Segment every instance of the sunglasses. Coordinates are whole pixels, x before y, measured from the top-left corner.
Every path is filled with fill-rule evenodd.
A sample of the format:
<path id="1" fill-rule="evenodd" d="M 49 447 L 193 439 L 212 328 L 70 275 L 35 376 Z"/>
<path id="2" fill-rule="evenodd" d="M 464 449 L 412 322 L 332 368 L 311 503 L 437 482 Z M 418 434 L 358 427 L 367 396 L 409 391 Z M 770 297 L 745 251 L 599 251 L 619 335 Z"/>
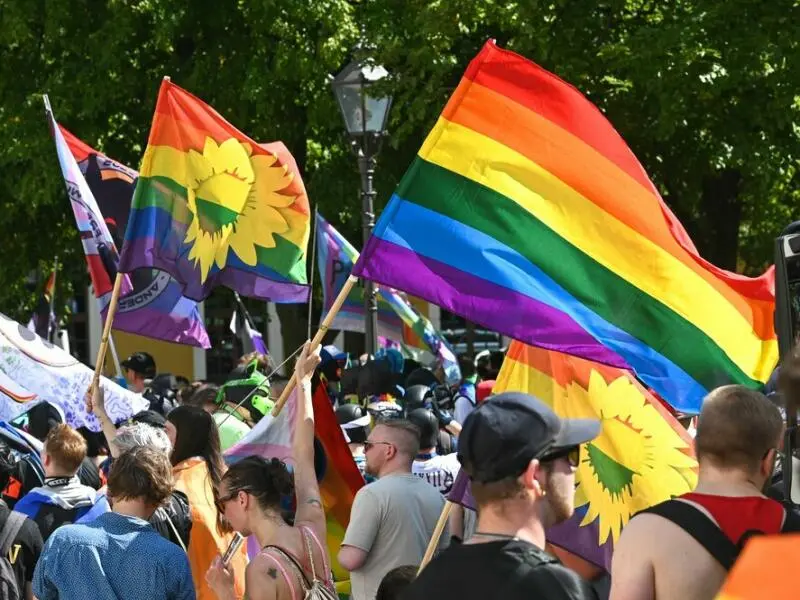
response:
<path id="1" fill-rule="evenodd" d="M 566 458 L 571 467 L 578 467 L 580 460 L 580 446 L 568 448 L 554 453 L 543 456 L 540 460 L 540 462 L 551 462 L 562 458 Z"/>
<path id="2" fill-rule="evenodd" d="M 394 446 L 394 444 L 389 442 L 379 441 L 365 441 L 364 444 L 365 451 L 367 451 L 373 446 L 377 445 L 381 445 Z"/>
<path id="3" fill-rule="evenodd" d="M 215 502 L 216 507 L 219 513 L 223 515 L 225 514 L 225 504 L 236 498 L 241 491 L 248 493 L 249 489 L 248 488 L 244 488 L 235 491 L 231 491 L 228 495 L 218 498 Z"/>

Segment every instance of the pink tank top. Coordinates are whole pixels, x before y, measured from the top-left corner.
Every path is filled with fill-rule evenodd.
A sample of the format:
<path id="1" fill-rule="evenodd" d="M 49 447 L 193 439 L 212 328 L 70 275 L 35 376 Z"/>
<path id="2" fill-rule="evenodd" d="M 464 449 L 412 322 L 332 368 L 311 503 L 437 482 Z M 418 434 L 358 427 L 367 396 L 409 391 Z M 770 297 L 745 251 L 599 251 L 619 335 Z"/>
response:
<path id="1" fill-rule="evenodd" d="M 296 573 L 295 565 L 286 565 L 279 559 L 280 553 L 269 552 L 274 548 L 267 547 L 259 553 L 273 561 L 290 589 L 291 600 L 303 600 L 303 588 L 297 576 L 290 577 L 289 572 Z M 301 535 L 306 534 L 310 536 L 322 556 L 322 569 L 315 561 L 316 577 L 326 585 L 331 591 L 335 592 L 335 587 L 331 575 L 331 571 L 327 559 L 327 552 L 311 528 L 307 526 L 299 525 Z M 308 581 L 313 583 L 311 574 L 306 571 L 303 561 L 294 556 L 289 552 L 281 548 L 281 550 L 294 559 L 303 567 L 303 573 Z M 312 557 L 307 557 L 309 565 Z"/>

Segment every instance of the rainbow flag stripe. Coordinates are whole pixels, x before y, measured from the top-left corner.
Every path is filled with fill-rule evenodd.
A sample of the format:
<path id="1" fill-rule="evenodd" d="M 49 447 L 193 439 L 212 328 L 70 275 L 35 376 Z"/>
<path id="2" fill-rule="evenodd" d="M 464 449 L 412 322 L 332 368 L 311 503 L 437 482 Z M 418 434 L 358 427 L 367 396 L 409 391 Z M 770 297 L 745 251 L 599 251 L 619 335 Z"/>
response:
<path id="1" fill-rule="evenodd" d="M 120 271 L 127 272 L 143 267 L 154 267 L 168 272 L 183 285 L 183 295 L 196 300 L 203 300 L 216 285 L 225 285 L 244 295 L 279 302 L 306 302 L 309 291 L 306 279 L 306 248 L 310 231 L 310 216 L 306 192 L 295 163 L 282 144 L 259 145 L 227 122 L 210 106 L 166 79 L 161 85 L 150 135 L 140 171 L 120 262 Z"/>
<path id="2" fill-rule="evenodd" d="M 679 410 L 695 412 L 707 390 L 723 383 L 739 383 L 754 387 L 766 380 L 778 358 L 772 319 L 774 302 L 772 273 L 752 279 L 718 269 L 700 257 L 684 229 L 667 207 L 630 149 L 602 114 L 573 87 L 519 55 L 498 48 L 490 40 L 472 63 L 383 213 L 355 269 L 356 274 L 408 292 L 521 341 L 618 367 L 631 368 L 652 388 Z"/>

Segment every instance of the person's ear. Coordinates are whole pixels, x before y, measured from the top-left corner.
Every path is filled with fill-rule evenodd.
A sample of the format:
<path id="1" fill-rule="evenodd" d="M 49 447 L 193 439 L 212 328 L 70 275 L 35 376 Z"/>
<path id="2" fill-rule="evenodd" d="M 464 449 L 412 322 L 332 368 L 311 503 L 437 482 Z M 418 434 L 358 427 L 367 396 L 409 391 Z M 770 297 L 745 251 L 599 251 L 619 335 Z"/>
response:
<path id="1" fill-rule="evenodd" d="M 545 495 L 546 474 L 538 459 L 534 459 L 529 462 L 527 467 L 521 476 L 521 481 L 525 489 L 531 490 L 536 494 L 537 498 Z"/>
<path id="2" fill-rule="evenodd" d="M 771 477 L 773 472 L 776 458 L 777 450 L 773 448 L 768 451 L 763 459 L 762 459 L 760 467 L 761 475 L 768 479 Z"/>

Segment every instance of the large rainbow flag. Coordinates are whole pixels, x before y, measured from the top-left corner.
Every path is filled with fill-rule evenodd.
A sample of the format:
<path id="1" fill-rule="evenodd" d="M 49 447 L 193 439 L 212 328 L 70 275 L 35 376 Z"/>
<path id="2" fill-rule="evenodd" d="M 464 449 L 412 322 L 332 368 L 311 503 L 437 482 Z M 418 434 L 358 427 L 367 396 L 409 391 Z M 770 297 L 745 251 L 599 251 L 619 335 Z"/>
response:
<path id="1" fill-rule="evenodd" d="M 511 344 L 493 392 L 521 391 L 535 396 L 550 405 L 559 416 L 565 418 L 593 418 L 602 421 L 601 435 L 583 448 L 576 476 L 575 515 L 568 521 L 547 531 L 548 542 L 561 547 L 609 571 L 613 545 L 625 525 L 637 512 L 675 496 L 691 491 L 697 483 L 697 464 L 692 455 L 691 440 L 685 430 L 660 402 L 644 389 L 629 372 L 561 353 L 530 346 L 515 341 Z M 462 483 L 454 488 L 464 499 L 466 492 L 462 476 Z"/>
<path id="2" fill-rule="evenodd" d="M 703 260 L 627 145 L 598 109 L 573 87 L 524 58 L 489 41 L 473 61 L 385 209 L 353 273 L 408 292 L 518 340 L 614 366 L 633 369 L 645 383 L 680 411 L 696 412 L 706 391 L 726 382 L 758 387 L 769 375 L 779 356 L 773 327 L 774 292 L 771 272 L 753 280 L 718 268 Z"/>
<path id="3" fill-rule="evenodd" d="M 378 312 L 378 334 L 407 348 L 427 349 L 442 365 L 447 382 L 452 385 L 460 383 L 461 375 L 456 356 L 445 340 L 435 329 L 430 321 L 412 306 L 402 294 L 383 285 L 377 288 Z M 317 259 L 323 290 L 324 313 L 328 312 L 350 274 L 359 254 L 355 247 L 319 214 L 316 214 L 316 223 L 318 244 Z M 330 328 L 364 332 L 364 287 L 354 286 Z"/>
<path id="4" fill-rule="evenodd" d="M 135 171 L 93 149 L 53 119 L 51 125 L 77 225 L 82 239 L 93 290 L 104 319 L 111 297 L 119 248 L 127 225 L 135 185 L 138 175 Z M 157 339 L 206 348 L 210 348 L 210 342 L 196 302 L 182 296 L 179 284 L 166 273 L 155 269 L 139 269 L 130 276 L 131 287 L 121 295 L 113 325 L 114 329 Z M 109 238 L 104 238 L 99 222 L 108 230 Z"/>
<path id="5" fill-rule="evenodd" d="M 304 186 L 295 165 L 281 159 L 278 153 L 258 144 L 232 126 L 212 108 L 165 78 L 161 85 L 150 135 L 137 182 L 120 262 L 120 271 L 127 272 L 146 266 L 169 272 L 182 286 L 184 295 L 195 300 L 203 300 L 216 285 L 225 285 L 244 295 L 279 302 L 306 302 L 309 292 L 306 274 L 306 250 L 310 229 L 310 214 Z"/>
<path id="6" fill-rule="evenodd" d="M 349 594 L 349 572 L 343 569 L 336 559 L 349 522 L 351 508 L 356 493 L 364 484 L 334 413 L 325 386 L 318 385 L 313 397 L 317 454 L 316 459 L 321 495 L 327 518 L 327 543 L 338 593 Z M 295 418 L 295 394 L 293 394 L 277 418 L 268 413 L 253 429 L 249 434 L 225 453 L 226 460 L 230 465 L 247 456 L 256 455 L 275 457 L 292 464 L 291 450 Z"/>

